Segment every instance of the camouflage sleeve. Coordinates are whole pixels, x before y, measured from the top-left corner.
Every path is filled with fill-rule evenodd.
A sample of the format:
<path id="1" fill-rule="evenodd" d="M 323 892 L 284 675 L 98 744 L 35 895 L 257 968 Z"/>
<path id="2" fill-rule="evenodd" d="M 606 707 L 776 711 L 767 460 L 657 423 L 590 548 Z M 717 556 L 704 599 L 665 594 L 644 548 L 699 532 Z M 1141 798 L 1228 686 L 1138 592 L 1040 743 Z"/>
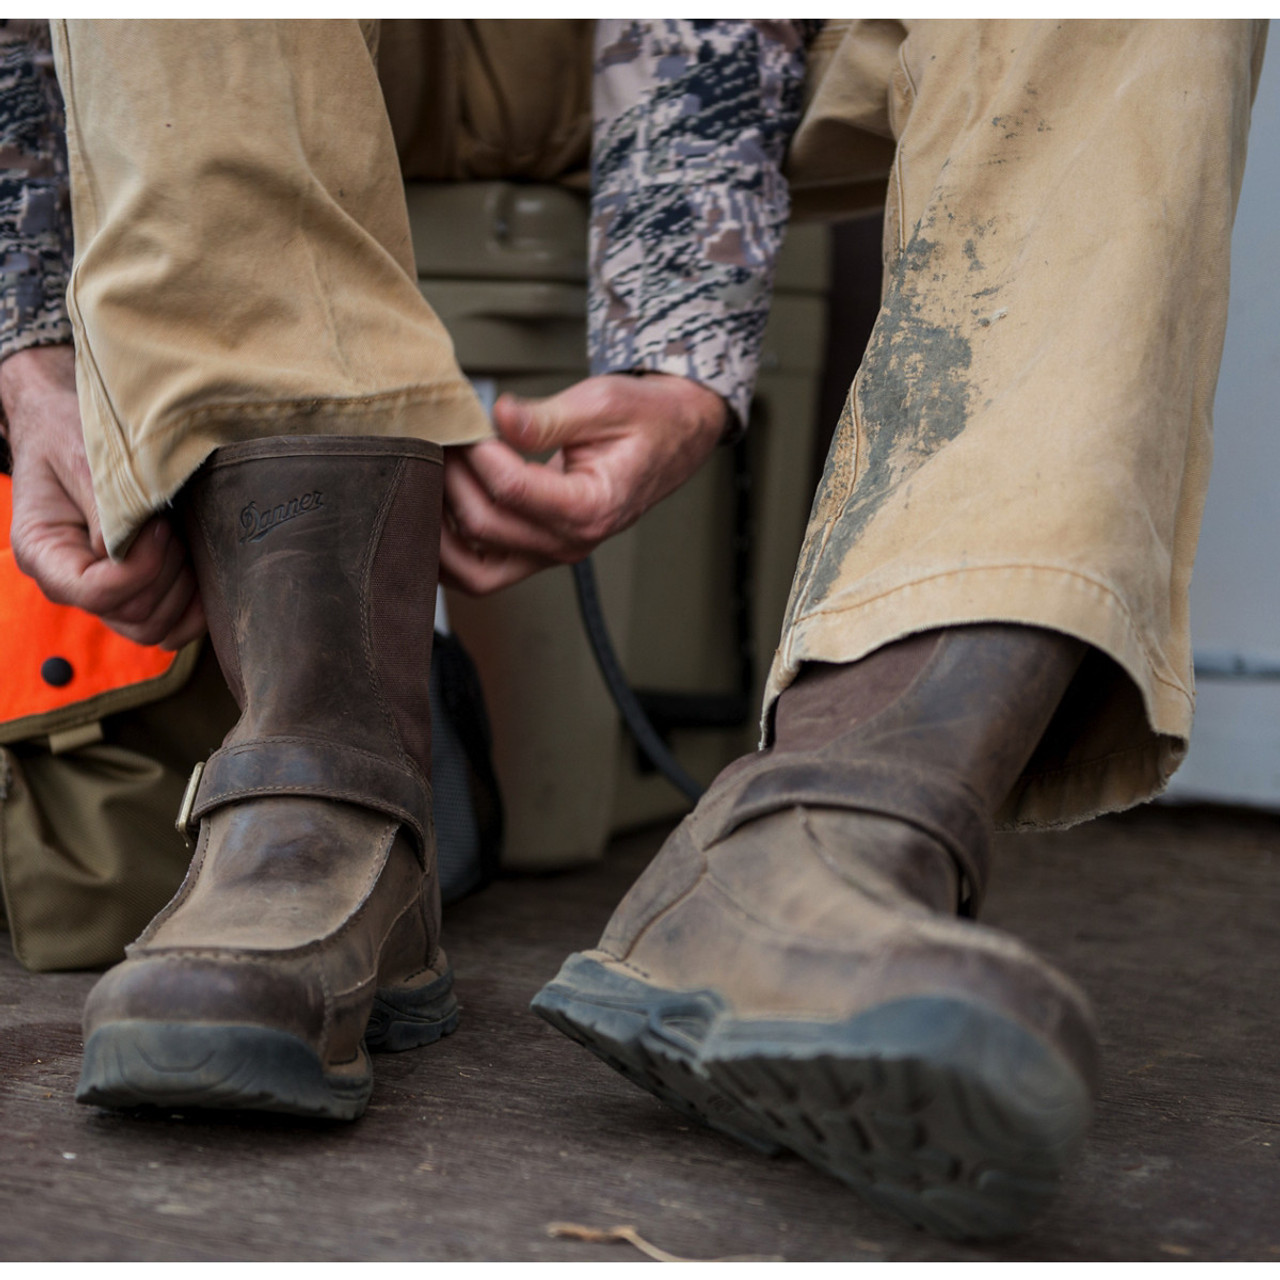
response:
<path id="1" fill-rule="evenodd" d="M 741 426 L 747 418 L 770 300 L 774 264 L 789 215 L 789 193 L 781 168 L 786 147 L 799 120 L 806 47 L 821 22 L 721 20 L 600 20 L 596 37 L 590 250 L 589 346 L 593 373 L 654 370 L 689 377 L 724 396 Z"/>
<path id="2" fill-rule="evenodd" d="M 53 66 L 48 22 L 35 20 L 0 20 L 0 360 L 30 346 L 72 342 L 72 334 L 65 303 L 73 245 L 62 100 Z"/>

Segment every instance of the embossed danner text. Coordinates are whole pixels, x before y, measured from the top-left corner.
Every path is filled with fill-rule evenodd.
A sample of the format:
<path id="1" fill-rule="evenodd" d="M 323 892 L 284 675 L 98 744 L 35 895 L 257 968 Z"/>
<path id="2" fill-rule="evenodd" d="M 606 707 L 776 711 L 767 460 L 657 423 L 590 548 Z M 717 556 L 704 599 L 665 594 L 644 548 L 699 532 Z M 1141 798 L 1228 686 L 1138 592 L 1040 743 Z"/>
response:
<path id="1" fill-rule="evenodd" d="M 240 542 L 259 541 L 279 525 L 322 506 L 322 491 L 314 491 L 260 510 L 252 499 L 240 512 L 239 521 L 242 532 Z"/>

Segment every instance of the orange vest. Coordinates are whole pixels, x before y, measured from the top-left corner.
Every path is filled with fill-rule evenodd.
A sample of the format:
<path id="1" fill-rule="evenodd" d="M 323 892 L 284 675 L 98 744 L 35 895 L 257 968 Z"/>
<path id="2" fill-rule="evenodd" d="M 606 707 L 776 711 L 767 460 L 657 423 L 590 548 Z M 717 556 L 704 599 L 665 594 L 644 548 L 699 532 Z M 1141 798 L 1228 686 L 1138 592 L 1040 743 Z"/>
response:
<path id="1" fill-rule="evenodd" d="M 99 720 L 102 715 L 155 700 L 181 687 L 195 662 L 195 646 L 176 653 L 134 643 L 111 630 L 99 619 L 75 607 L 55 604 L 47 600 L 36 583 L 18 569 L 9 541 L 12 512 L 12 484 L 9 475 L 0 475 L 0 742 L 16 741 Z"/>

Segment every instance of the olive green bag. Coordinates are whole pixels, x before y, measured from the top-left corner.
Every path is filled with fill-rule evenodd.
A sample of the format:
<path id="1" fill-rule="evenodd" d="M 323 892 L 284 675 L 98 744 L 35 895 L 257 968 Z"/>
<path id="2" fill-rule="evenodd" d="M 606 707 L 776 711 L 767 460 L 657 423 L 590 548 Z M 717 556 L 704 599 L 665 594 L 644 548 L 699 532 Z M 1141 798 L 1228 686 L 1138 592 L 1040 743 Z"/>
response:
<path id="1" fill-rule="evenodd" d="M 27 969 L 38 971 L 104 967 L 115 962 L 180 886 L 192 853 L 174 825 L 193 768 L 219 746 L 239 714 L 209 644 L 190 645 L 164 676 L 37 717 L 0 726 L 0 883 L 15 955 Z M 503 810 L 493 766 L 487 714 L 474 666 L 455 637 L 436 632 L 431 671 L 433 805 L 441 896 L 446 905 L 486 886 L 497 873 L 503 833 Z"/>
<path id="2" fill-rule="evenodd" d="M 103 715 L 91 702 L 69 717 L 67 708 L 20 726 L 21 740 L 9 741 L 0 727 L 0 882 L 14 952 L 26 969 L 40 971 L 104 967 L 121 959 L 125 948 L 178 890 L 192 854 L 174 824 L 192 767 L 216 748 L 239 715 L 208 644 L 191 647 L 145 696 L 166 690 L 156 701 Z"/>

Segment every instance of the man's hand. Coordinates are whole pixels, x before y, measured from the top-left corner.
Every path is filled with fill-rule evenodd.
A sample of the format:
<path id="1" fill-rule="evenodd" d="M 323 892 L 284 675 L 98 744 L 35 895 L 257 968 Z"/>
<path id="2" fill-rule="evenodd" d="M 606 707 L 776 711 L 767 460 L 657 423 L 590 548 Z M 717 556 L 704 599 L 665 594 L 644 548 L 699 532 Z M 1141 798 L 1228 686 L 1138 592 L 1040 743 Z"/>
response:
<path id="1" fill-rule="evenodd" d="M 113 563 L 106 555 L 84 444 L 75 385 L 74 353 L 70 346 L 28 348 L 0 362 L 0 394 L 8 420 L 8 438 L 13 461 L 13 519 L 10 539 L 18 566 L 38 583 L 50 601 L 77 606 L 98 616 L 117 632 L 140 643 L 176 649 L 201 635 L 206 626 L 186 548 L 164 516 L 154 517 L 145 524 L 122 561 Z"/>
<path id="2" fill-rule="evenodd" d="M 589 378 L 548 399 L 527 402 L 505 394 L 496 403 L 492 417 L 500 438 L 445 451 L 445 518 L 441 542 L 442 580 L 473 594 L 485 594 L 519 581 L 542 568 L 582 560 L 600 542 L 632 525 L 643 513 L 690 478 L 723 436 L 728 411 L 722 397 L 695 382 L 673 375 L 651 374 L 642 376 L 610 375 Z M 545 463 L 521 456 L 555 450 Z"/>

